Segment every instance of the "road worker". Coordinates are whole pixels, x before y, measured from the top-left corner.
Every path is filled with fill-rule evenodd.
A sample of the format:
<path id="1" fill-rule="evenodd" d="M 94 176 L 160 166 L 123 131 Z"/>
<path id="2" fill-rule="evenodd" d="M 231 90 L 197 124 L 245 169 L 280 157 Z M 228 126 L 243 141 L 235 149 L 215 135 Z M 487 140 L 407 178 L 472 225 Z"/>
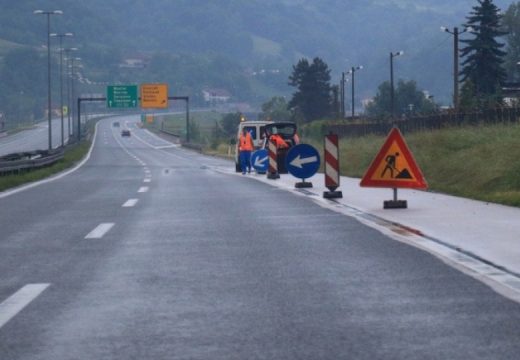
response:
<path id="1" fill-rule="evenodd" d="M 277 149 L 281 149 L 288 148 L 289 147 L 287 143 L 283 138 L 283 137 L 279 135 L 276 127 L 273 127 L 272 129 L 272 133 L 269 139 L 270 141 L 274 142 L 277 148 Z"/>
<path id="2" fill-rule="evenodd" d="M 251 171 L 251 153 L 253 150 L 253 141 L 251 135 L 244 126 L 240 135 L 239 140 L 239 154 L 242 174 L 246 174 L 246 168 L 249 174 Z"/>

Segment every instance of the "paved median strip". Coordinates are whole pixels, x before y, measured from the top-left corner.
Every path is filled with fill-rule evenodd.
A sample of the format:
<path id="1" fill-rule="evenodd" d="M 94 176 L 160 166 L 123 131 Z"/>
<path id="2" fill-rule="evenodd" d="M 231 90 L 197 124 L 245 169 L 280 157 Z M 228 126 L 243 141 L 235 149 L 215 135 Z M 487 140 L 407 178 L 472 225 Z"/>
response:
<path id="1" fill-rule="evenodd" d="M 15 293 L 0 304 L 0 329 L 9 321 L 21 311 L 44 291 L 51 284 L 28 284 L 23 287 Z"/>
<path id="2" fill-rule="evenodd" d="M 86 236 L 85 239 L 99 239 L 103 237 L 115 224 L 113 223 L 102 223 L 99 225 Z"/>

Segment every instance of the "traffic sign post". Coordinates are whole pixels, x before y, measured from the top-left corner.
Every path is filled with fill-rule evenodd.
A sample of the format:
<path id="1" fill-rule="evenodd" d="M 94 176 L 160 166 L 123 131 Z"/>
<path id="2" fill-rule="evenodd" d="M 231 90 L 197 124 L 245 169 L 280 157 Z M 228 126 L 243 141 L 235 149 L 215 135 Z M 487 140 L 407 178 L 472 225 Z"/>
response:
<path id="1" fill-rule="evenodd" d="M 137 108 L 138 104 L 138 89 L 137 85 L 111 85 L 107 87 L 107 94 L 106 99 L 108 108 Z"/>
<path id="2" fill-rule="evenodd" d="M 327 199 L 342 198 L 342 192 L 336 190 L 340 184 L 339 154 L 338 135 L 332 133 L 325 136 L 324 143 L 324 150 L 325 164 L 324 168 L 325 176 L 325 186 L 330 190 L 323 193 L 323 197 Z"/>
<path id="3" fill-rule="evenodd" d="M 268 168 L 268 161 L 269 157 L 268 152 L 266 149 L 261 149 L 252 153 L 251 158 L 251 163 L 257 173 L 261 174 L 265 174 L 267 172 Z"/>
<path id="4" fill-rule="evenodd" d="M 302 179 L 302 181 L 295 184 L 295 188 L 309 188 L 313 187 L 312 182 L 307 182 L 304 180 L 313 176 L 318 170 L 320 166 L 320 157 L 318 151 L 313 147 L 307 144 L 300 144 L 291 148 L 288 152 L 286 158 L 286 167 L 289 173 L 297 178 Z"/>
<path id="5" fill-rule="evenodd" d="M 393 200 L 384 201 L 384 209 L 408 208 L 406 200 L 397 200 L 397 188 L 427 189 L 427 184 L 411 152 L 406 144 L 402 135 L 398 128 L 394 127 L 389 134 L 385 142 L 368 169 L 361 181 L 359 186 L 370 187 L 386 187 L 393 188 Z"/>

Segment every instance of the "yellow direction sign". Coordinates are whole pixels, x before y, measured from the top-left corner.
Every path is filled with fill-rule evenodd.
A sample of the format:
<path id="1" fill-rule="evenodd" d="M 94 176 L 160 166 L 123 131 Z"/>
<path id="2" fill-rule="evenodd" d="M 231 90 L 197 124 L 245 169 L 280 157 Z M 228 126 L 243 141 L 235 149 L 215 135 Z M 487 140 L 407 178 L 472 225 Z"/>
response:
<path id="1" fill-rule="evenodd" d="M 360 185 L 366 187 L 412 188 L 427 189 L 427 184 L 400 132 L 397 128 L 393 128 L 382 147 L 362 179 Z"/>
<path id="2" fill-rule="evenodd" d="M 142 84 L 140 88 L 141 102 L 141 108 L 159 108 L 161 109 L 168 108 L 168 84 Z"/>

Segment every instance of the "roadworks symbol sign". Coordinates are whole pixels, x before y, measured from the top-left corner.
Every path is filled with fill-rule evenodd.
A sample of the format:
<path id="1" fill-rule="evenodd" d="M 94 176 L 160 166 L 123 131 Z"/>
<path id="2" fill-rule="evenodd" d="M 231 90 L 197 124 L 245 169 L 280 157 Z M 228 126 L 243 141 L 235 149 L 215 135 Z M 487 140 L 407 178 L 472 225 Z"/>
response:
<path id="1" fill-rule="evenodd" d="M 408 188 L 427 189 L 427 184 L 402 135 L 397 128 L 393 128 L 389 134 L 385 142 L 359 184 L 364 187 L 379 187 L 402 188 Z"/>

